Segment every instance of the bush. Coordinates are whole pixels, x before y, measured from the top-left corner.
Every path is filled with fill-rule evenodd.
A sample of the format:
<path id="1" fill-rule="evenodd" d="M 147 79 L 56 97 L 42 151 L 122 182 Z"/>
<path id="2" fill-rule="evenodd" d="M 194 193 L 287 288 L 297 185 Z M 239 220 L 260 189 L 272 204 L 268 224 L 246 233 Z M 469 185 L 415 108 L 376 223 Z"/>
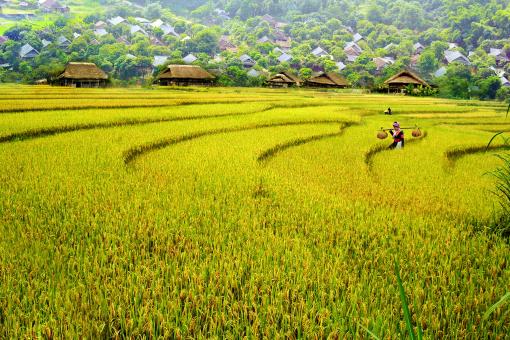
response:
<path id="1" fill-rule="evenodd" d="M 504 101 L 510 99 L 510 87 L 501 87 L 496 93 L 496 99 L 500 101 Z"/>
<path id="2" fill-rule="evenodd" d="M 427 96 L 432 96 L 436 94 L 437 94 L 437 89 L 431 88 L 433 87 L 419 85 L 418 87 L 415 87 L 411 85 L 407 85 L 409 86 L 406 89 L 406 93 L 412 96 L 420 96 L 418 97 Z"/>

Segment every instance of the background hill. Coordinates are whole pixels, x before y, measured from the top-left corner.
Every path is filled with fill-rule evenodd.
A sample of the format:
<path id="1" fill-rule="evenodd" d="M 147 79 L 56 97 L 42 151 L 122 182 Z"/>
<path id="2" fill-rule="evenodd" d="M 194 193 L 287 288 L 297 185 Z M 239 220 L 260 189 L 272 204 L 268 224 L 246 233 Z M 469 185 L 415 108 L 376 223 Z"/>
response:
<path id="1" fill-rule="evenodd" d="M 196 63 L 220 75 L 219 82 L 224 85 L 260 85 L 269 74 L 290 69 L 305 79 L 317 71 L 340 72 L 356 87 L 378 88 L 386 78 L 405 68 L 411 68 L 439 86 L 442 95 L 462 98 L 475 97 L 488 98 L 506 97 L 507 76 L 510 47 L 510 12 L 507 1 L 369 1 L 289 0 L 267 1 L 227 0 L 164 0 L 159 2 L 131 1 L 64 1 L 46 0 L 27 2 L 2 0 L 0 4 L 2 11 L 0 18 L 3 36 L 0 40 L 0 79 L 4 81 L 29 81 L 53 76 L 69 61 L 93 61 L 111 75 L 114 80 L 124 82 L 148 81 L 169 63 Z M 21 55 L 31 48 L 36 51 L 31 54 Z"/>

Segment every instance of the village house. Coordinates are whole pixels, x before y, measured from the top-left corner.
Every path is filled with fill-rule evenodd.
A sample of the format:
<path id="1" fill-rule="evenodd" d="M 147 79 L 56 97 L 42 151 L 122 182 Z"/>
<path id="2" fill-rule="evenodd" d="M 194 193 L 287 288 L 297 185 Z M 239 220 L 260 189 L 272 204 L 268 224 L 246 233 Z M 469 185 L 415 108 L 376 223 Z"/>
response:
<path id="1" fill-rule="evenodd" d="M 501 77 L 505 75 L 505 70 L 501 68 L 497 68 L 493 66 L 490 66 L 489 69 L 493 71 L 495 75 L 498 75 L 496 76 Z"/>
<path id="2" fill-rule="evenodd" d="M 273 33 L 274 39 L 274 43 L 281 48 L 286 51 L 290 50 L 292 42 L 292 39 L 283 32 L 279 30 L 277 30 Z"/>
<path id="3" fill-rule="evenodd" d="M 404 93 L 409 85 L 415 88 L 419 86 L 430 87 L 428 83 L 416 74 L 410 71 L 406 70 L 402 71 L 386 80 L 384 84 L 388 86 L 388 93 Z"/>
<path id="4" fill-rule="evenodd" d="M 353 42 L 357 43 L 363 40 L 364 40 L 364 38 L 361 34 L 357 33 L 356 32 L 353 36 Z"/>
<path id="5" fill-rule="evenodd" d="M 67 13 L 70 11 L 70 7 L 61 5 L 58 1 L 54 0 L 40 0 L 38 4 L 39 4 L 39 8 L 44 12 L 51 13 L 49 12 L 54 12 Z"/>
<path id="6" fill-rule="evenodd" d="M 276 54 L 281 54 L 285 52 L 279 47 L 275 47 L 272 52 Z"/>
<path id="7" fill-rule="evenodd" d="M 95 29 L 106 29 L 108 26 L 109 25 L 105 22 L 103 21 L 99 21 L 95 23 L 94 26 Z"/>
<path id="8" fill-rule="evenodd" d="M 489 55 L 494 57 L 496 62 L 497 67 L 498 66 L 506 64 L 509 60 L 509 59 L 506 53 L 503 49 L 490 48 L 490 50 Z"/>
<path id="9" fill-rule="evenodd" d="M 165 23 L 160 19 L 158 19 L 156 20 L 150 24 L 152 28 L 159 28 Z"/>
<path id="10" fill-rule="evenodd" d="M 245 68 L 249 68 L 253 67 L 256 63 L 256 61 L 249 56 L 250 55 L 245 54 L 241 56 L 240 55 L 239 59 L 242 63 Z"/>
<path id="11" fill-rule="evenodd" d="M 141 17 L 135 17 L 134 19 L 140 24 L 145 27 L 150 26 L 150 21 L 148 19 Z"/>
<path id="12" fill-rule="evenodd" d="M 130 25 L 130 34 L 133 35 L 137 33 L 139 33 L 143 35 L 148 36 L 148 34 L 143 28 L 138 25 Z"/>
<path id="13" fill-rule="evenodd" d="M 228 36 L 224 35 L 220 37 L 219 43 L 219 47 L 221 51 L 228 51 L 235 52 L 237 51 L 237 47 L 231 42 Z"/>
<path id="14" fill-rule="evenodd" d="M 165 71 L 158 76 L 156 81 L 159 85 L 164 86 L 174 85 L 178 86 L 199 85 L 208 86 L 214 84 L 215 77 L 211 74 L 199 66 L 193 65 L 169 65 Z"/>
<path id="15" fill-rule="evenodd" d="M 108 78 L 107 74 L 94 64 L 85 62 L 70 62 L 62 73 L 58 76 L 54 82 L 54 85 L 75 87 L 80 88 L 91 88 L 106 87 Z"/>
<path id="16" fill-rule="evenodd" d="M 347 80 L 340 75 L 332 72 L 326 73 L 322 72 L 317 75 L 312 77 L 305 82 L 305 85 L 310 87 L 331 88 L 345 88 L 349 86 Z"/>
<path id="17" fill-rule="evenodd" d="M 510 82 L 505 76 L 501 76 L 500 79 L 501 82 L 501 86 L 506 87 L 510 87 Z"/>
<path id="18" fill-rule="evenodd" d="M 271 43 L 272 42 L 270 38 L 266 35 L 264 36 L 256 41 L 258 42 L 256 43 L 269 43 L 267 42 Z"/>
<path id="19" fill-rule="evenodd" d="M 267 80 L 267 85 L 271 87 L 281 87 L 285 88 L 293 86 L 301 86 L 302 82 L 302 80 L 298 77 L 292 73 L 288 71 L 284 71 L 282 72 L 274 75 Z"/>
<path id="20" fill-rule="evenodd" d="M 316 57 L 329 57 L 329 53 L 325 51 L 325 50 L 320 47 L 316 47 L 311 53 Z"/>
<path id="21" fill-rule="evenodd" d="M 162 65 L 166 63 L 169 58 L 168 56 L 159 55 L 155 55 L 157 56 L 154 56 L 152 66 L 155 68 Z"/>
<path id="22" fill-rule="evenodd" d="M 422 53 L 425 48 L 421 43 L 418 42 L 413 45 L 413 53 L 417 55 Z"/>
<path id="23" fill-rule="evenodd" d="M 350 63 L 354 63 L 357 59 L 360 56 L 352 54 L 347 54 L 346 57 L 346 62 Z"/>
<path id="24" fill-rule="evenodd" d="M 395 63 L 395 61 L 393 58 L 389 57 L 377 57 L 372 59 L 376 66 L 376 69 L 378 72 L 382 70 L 386 67 Z"/>
<path id="25" fill-rule="evenodd" d="M 120 24 L 125 22 L 126 20 L 122 17 L 119 16 L 112 18 L 107 21 L 111 24 L 111 25 L 116 26 Z"/>
<path id="26" fill-rule="evenodd" d="M 286 53 L 282 53 L 277 59 L 279 63 L 288 62 L 290 62 L 292 60 L 292 56 L 291 55 Z"/>
<path id="27" fill-rule="evenodd" d="M 152 36 L 151 38 L 150 36 L 150 43 L 151 45 L 160 46 L 165 46 L 165 42 L 164 44 L 161 40 L 156 37 Z"/>
<path id="28" fill-rule="evenodd" d="M 128 39 L 124 36 L 121 36 L 116 39 L 117 42 L 125 45 L 131 45 L 131 44 Z"/>
<path id="29" fill-rule="evenodd" d="M 57 45 L 61 48 L 67 49 L 70 46 L 71 42 L 71 41 L 66 38 L 66 37 L 62 35 L 58 37 L 56 43 L 57 41 Z"/>
<path id="30" fill-rule="evenodd" d="M 178 38 L 179 36 L 180 35 L 176 32 L 174 27 L 170 25 L 166 24 L 164 24 L 159 27 L 162 31 L 163 32 L 163 36 L 170 35 L 171 35 Z"/>
<path id="31" fill-rule="evenodd" d="M 99 37 L 101 37 L 108 34 L 108 31 L 107 33 L 106 29 L 101 28 L 99 29 L 94 30 L 94 34 Z"/>
<path id="32" fill-rule="evenodd" d="M 350 42 L 345 45 L 344 50 L 347 56 L 347 61 L 350 62 L 354 62 L 357 58 L 362 52 L 362 48 L 356 43 L 354 42 Z"/>
<path id="33" fill-rule="evenodd" d="M 453 51 L 447 50 L 445 52 L 444 50 L 444 55 L 445 59 L 448 64 L 455 62 L 461 63 L 468 66 L 471 65 L 471 64 L 468 58 L 464 56 L 461 52 L 457 51 Z"/>
<path id="34" fill-rule="evenodd" d="M 273 33 L 274 40 L 277 41 L 287 41 L 289 38 L 283 31 L 279 30 L 275 30 Z"/>
<path id="35" fill-rule="evenodd" d="M 19 54 L 20 58 L 24 59 L 28 59 L 36 57 L 38 54 L 39 56 L 39 52 L 29 44 L 27 43 L 21 47 Z"/>
<path id="36" fill-rule="evenodd" d="M 347 31 L 348 33 L 353 34 L 354 34 L 354 31 L 352 27 L 351 26 L 347 26 L 343 25 L 341 27 Z"/>
<path id="37" fill-rule="evenodd" d="M 277 40 L 276 39 L 275 44 L 283 50 L 281 51 L 288 51 L 290 50 L 292 45 L 292 41 L 290 37 L 285 40 Z"/>
<path id="38" fill-rule="evenodd" d="M 346 68 L 346 65 L 341 61 L 337 62 L 336 61 L 336 65 L 339 71 L 341 71 Z"/>
<path id="39" fill-rule="evenodd" d="M 191 54 L 189 54 L 183 58 L 183 61 L 187 64 L 191 64 L 197 60 L 199 59 L 194 55 L 190 53 Z"/>

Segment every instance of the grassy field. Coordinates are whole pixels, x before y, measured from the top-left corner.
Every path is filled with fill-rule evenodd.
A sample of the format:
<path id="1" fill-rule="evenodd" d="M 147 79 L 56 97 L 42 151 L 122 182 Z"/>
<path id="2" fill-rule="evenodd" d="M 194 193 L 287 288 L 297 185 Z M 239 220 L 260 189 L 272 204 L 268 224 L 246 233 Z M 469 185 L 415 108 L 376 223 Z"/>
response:
<path id="1" fill-rule="evenodd" d="M 299 90 L 236 89 L 68 89 L 44 87 L 1 86 L 0 91 L 0 249 L 0 338 L 149 337 L 178 338 L 212 337 L 369 338 L 368 330 L 382 339 L 404 337 L 407 330 L 393 263 L 398 262 L 415 332 L 423 328 L 424 338 L 509 338 L 510 316 L 508 305 L 501 306 L 485 320 L 482 315 L 510 289 L 510 246 L 506 241 L 484 230 L 498 204 L 491 191 L 496 181 L 488 173 L 502 164 L 493 152 L 479 152 L 497 130 L 510 130 L 505 104 Z M 389 127 L 395 119 L 405 126 L 419 125 L 424 135 L 414 140 L 406 129 L 406 146 L 403 150 L 387 151 L 389 141 L 375 138 L 379 127 Z M 392 118 L 381 114 L 389 105 L 394 112 Z"/>

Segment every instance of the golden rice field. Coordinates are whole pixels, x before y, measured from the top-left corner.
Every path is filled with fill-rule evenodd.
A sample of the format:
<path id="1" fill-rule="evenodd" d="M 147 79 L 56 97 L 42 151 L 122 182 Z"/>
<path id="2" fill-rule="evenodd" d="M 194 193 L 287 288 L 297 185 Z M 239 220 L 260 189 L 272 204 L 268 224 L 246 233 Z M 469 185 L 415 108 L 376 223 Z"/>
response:
<path id="1" fill-rule="evenodd" d="M 496 181 L 489 173 L 502 164 L 495 150 L 480 152 L 496 131 L 510 131 L 510 120 L 505 119 L 506 105 L 498 103 L 298 90 L 238 89 L 75 89 L 2 85 L 0 93 L 0 339 L 21 338 L 367 338 L 394 339 L 408 336 L 394 264 L 397 260 L 415 332 L 422 328 L 425 339 L 456 338 L 510 338 L 510 306 L 502 305 L 484 320 L 483 314 L 510 290 L 510 243 L 485 229 L 499 203 L 492 192 Z M 424 136 L 414 140 L 406 129 L 406 147 L 402 150 L 386 150 L 390 141 L 375 138 L 379 127 L 390 127 L 394 119 L 404 126 L 420 126 Z M 390 105 L 394 112 L 392 118 L 381 114 Z"/>

